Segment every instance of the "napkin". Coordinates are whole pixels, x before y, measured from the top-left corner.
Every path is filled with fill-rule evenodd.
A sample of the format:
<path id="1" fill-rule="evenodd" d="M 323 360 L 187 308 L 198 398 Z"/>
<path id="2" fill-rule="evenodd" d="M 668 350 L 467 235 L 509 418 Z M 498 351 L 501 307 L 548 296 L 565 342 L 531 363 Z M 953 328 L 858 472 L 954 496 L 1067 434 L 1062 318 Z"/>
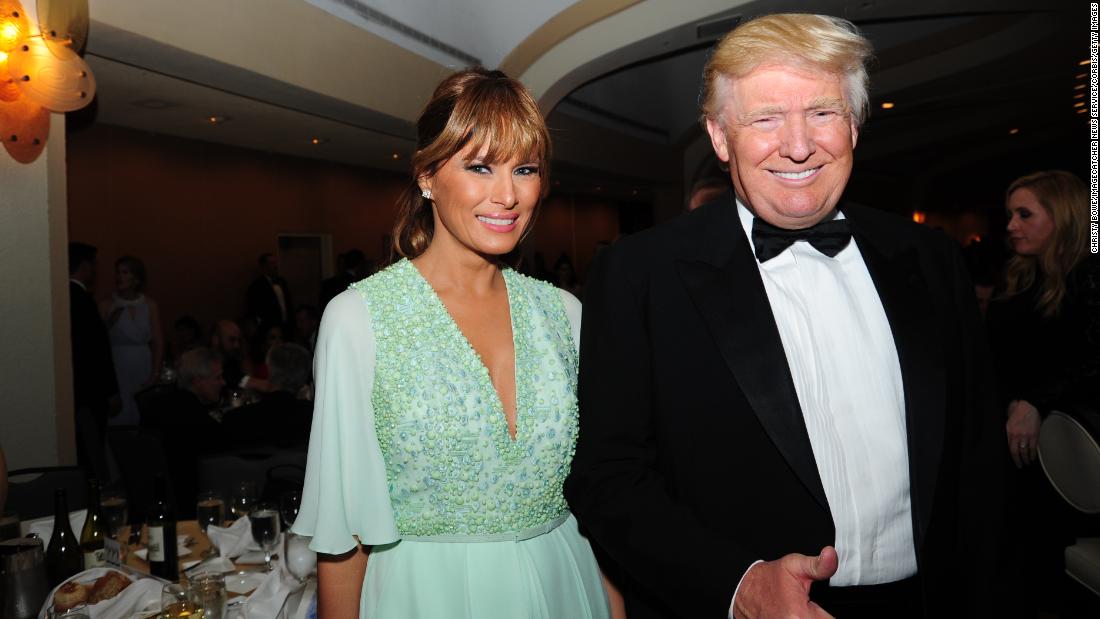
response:
<path id="1" fill-rule="evenodd" d="M 235 567 L 233 563 L 226 558 L 218 556 L 204 560 L 199 560 L 187 562 L 182 564 L 183 570 L 189 578 L 196 575 L 204 573 L 224 573 L 234 571 Z"/>
<path id="2" fill-rule="evenodd" d="M 47 516 L 39 518 L 20 522 L 20 532 L 21 536 L 25 536 L 31 533 L 37 534 L 41 539 L 45 548 L 47 546 L 52 535 L 54 520 L 54 516 Z M 79 536 L 84 524 L 87 513 L 86 509 L 74 511 L 69 513 L 70 526 L 75 535 Z"/>
<path id="3" fill-rule="evenodd" d="M 162 584 L 158 579 L 140 578 L 134 580 L 134 575 L 126 574 L 134 582 L 114 598 L 92 605 L 87 606 L 82 609 L 92 619 L 128 619 L 136 612 L 144 610 L 152 611 L 159 609 Z M 88 585 L 112 569 L 110 568 L 94 568 L 79 573 L 70 579 Z M 53 600 L 53 595 L 61 585 L 57 586 L 48 595 L 38 615 L 38 619 L 46 619 Z"/>
<path id="4" fill-rule="evenodd" d="M 262 550 L 252 537 L 249 519 L 245 516 L 239 518 L 228 527 L 208 526 L 207 535 L 210 540 L 218 549 L 221 556 L 232 559 L 239 557 L 249 551 L 261 551 L 260 562 L 263 562 Z"/>
<path id="5" fill-rule="evenodd" d="M 274 569 L 264 575 L 264 579 L 257 589 L 249 597 L 244 606 L 244 618 L 249 619 L 268 619 L 278 616 L 286 601 L 287 597 L 292 591 L 302 588 L 303 584 L 296 579 L 286 570 L 282 561 L 274 562 Z"/>

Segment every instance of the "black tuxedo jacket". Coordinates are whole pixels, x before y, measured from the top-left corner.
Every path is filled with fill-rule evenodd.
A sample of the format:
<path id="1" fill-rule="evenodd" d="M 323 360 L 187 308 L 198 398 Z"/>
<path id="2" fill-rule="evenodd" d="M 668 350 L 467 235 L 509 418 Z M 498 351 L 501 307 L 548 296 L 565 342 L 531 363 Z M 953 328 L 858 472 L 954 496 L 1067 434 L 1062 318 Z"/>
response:
<path id="1" fill-rule="evenodd" d="M 118 393 L 117 383 L 107 329 L 92 296 L 81 285 L 69 281 L 70 301 L 71 351 L 72 356 L 74 404 L 78 408 L 85 407 L 92 411 L 98 423 L 105 423 L 108 413 L 108 399 Z"/>
<path id="2" fill-rule="evenodd" d="M 736 585 L 754 560 L 773 560 L 792 552 L 814 555 L 834 541 L 835 530 L 777 327 L 749 243 L 729 199 L 703 207 L 664 225 L 623 240 L 597 257 L 586 291 L 581 334 L 579 443 L 565 490 L 572 509 L 592 538 L 625 572 L 624 591 L 630 617 L 726 617 Z M 952 598 L 956 592 L 981 601 L 990 594 L 1005 458 L 1003 422 L 995 410 L 978 310 L 961 254 L 947 237 L 892 215 L 852 205 L 843 209 L 877 289 L 891 327 L 903 377 L 916 556 L 928 617 L 957 614 Z"/>
<path id="3" fill-rule="evenodd" d="M 293 323 L 294 306 L 292 304 L 289 287 L 285 279 L 276 276 L 275 281 L 282 289 L 288 318 L 284 321 L 279 303 L 271 282 L 265 277 L 261 275 L 254 280 L 248 287 L 246 295 L 246 315 L 257 320 L 261 325 L 286 327 Z M 284 338 L 289 337 L 289 333 L 284 333 Z"/>

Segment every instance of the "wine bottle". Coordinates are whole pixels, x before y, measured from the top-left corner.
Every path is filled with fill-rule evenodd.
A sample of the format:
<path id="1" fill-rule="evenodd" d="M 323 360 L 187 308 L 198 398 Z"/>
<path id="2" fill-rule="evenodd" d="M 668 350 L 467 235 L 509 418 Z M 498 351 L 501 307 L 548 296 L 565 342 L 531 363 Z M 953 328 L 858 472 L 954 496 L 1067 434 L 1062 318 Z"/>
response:
<path id="1" fill-rule="evenodd" d="M 55 516 L 52 534 L 46 552 L 46 564 L 48 580 L 51 587 L 55 586 L 83 570 L 83 559 L 78 542 L 70 524 L 67 501 L 67 494 L 65 488 L 56 488 L 55 493 Z"/>
<path id="2" fill-rule="evenodd" d="M 165 482 L 162 477 L 157 476 L 154 487 L 153 504 L 148 513 L 147 520 L 148 538 L 147 543 L 150 574 L 169 581 L 175 582 L 179 580 L 177 540 L 175 515 L 167 498 Z"/>
<path id="3" fill-rule="evenodd" d="M 104 545 L 105 533 L 104 520 L 101 513 L 100 500 L 100 490 L 96 479 L 89 479 L 87 514 L 80 538 L 80 547 L 83 557 L 84 570 L 102 566 L 105 562 L 104 557 Z"/>

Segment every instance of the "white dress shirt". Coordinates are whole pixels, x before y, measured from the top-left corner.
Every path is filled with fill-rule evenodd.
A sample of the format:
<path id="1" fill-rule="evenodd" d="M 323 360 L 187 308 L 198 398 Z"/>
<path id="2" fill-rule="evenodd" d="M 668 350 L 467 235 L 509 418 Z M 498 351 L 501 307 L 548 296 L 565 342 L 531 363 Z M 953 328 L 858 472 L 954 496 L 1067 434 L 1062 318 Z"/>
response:
<path id="1" fill-rule="evenodd" d="M 805 241 L 798 241 L 782 253 L 762 264 L 757 264 L 778 329 L 836 531 L 835 545 L 840 567 L 829 582 L 833 586 L 871 585 L 901 580 L 917 573 L 912 523 L 904 396 L 900 365 L 889 324 L 876 288 L 854 240 L 833 258 L 824 255 Z M 753 214 L 738 201 L 738 215 L 751 247 Z"/>

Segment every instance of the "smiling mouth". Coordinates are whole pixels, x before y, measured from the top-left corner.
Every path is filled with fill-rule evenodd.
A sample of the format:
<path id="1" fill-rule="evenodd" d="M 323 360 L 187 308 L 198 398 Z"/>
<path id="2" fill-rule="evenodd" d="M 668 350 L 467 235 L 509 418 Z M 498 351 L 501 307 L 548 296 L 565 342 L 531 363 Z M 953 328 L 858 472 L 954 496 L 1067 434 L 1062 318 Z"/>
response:
<path id="1" fill-rule="evenodd" d="M 515 222 L 518 217 L 508 218 L 496 218 L 482 215 L 478 215 L 477 218 L 481 222 L 497 226 L 509 226 L 515 223 Z"/>
<path id="2" fill-rule="evenodd" d="M 817 173 L 821 169 L 821 165 L 817 167 L 812 168 L 799 172 L 791 172 L 771 171 L 774 175 L 786 180 L 800 180 L 808 178 Z"/>

